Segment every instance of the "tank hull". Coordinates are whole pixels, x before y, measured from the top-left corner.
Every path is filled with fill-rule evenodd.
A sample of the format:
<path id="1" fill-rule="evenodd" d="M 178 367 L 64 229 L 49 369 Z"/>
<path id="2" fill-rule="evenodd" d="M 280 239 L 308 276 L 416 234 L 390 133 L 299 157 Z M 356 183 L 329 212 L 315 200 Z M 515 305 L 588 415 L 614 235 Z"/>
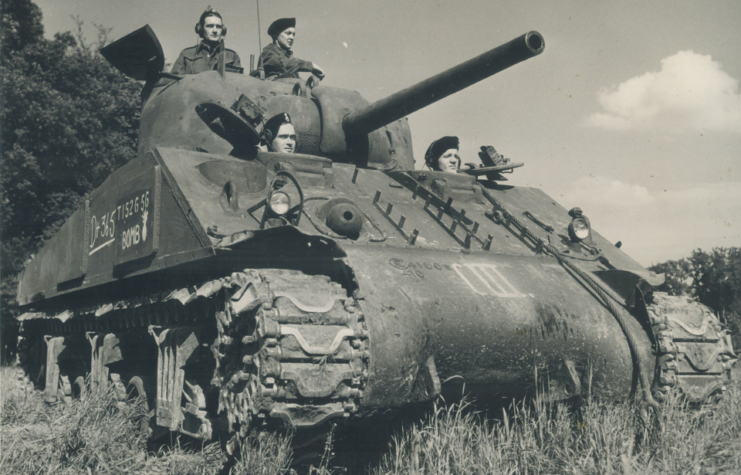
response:
<path id="1" fill-rule="evenodd" d="M 430 172 L 385 172 L 334 164 L 329 160 L 311 155 L 259 154 L 252 160 L 164 147 L 156 149 L 112 175 L 24 271 L 18 299 L 33 309 L 24 318 L 36 374 L 42 373 L 50 401 L 89 372 L 101 384 L 112 374 L 123 381 L 141 381 L 157 416 L 153 425 L 202 437 L 213 437 L 216 418 L 227 417 L 231 432 L 259 415 L 296 427 L 315 427 L 332 418 L 368 418 L 443 395 L 459 395 L 464 387 L 483 403 L 525 397 L 540 389 L 554 401 L 585 396 L 624 401 L 639 391 L 659 391 L 679 385 L 698 402 L 720 392 L 735 357 L 726 332 L 708 310 L 675 302 L 665 309 L 645 301 L 656 278 L 594 231 L 590 247 L 568 243 L 568 212 L 539 190 L 498 185 L 469 177 Z M 266 227 L 266 196 L 279 173 L 292 177 L 302 199 L 301 220 Z M 361 233 L 353 239 L 333 233 L 321 219 L 334 202 L 363 215 Z M 202 407 L 182 406 L 179 398 L 161 388 L 191 387 L 203 394 Z M 135 356 L 143 341 L 157 360 L 158 373 Z M 60 266 L 56 258 L 62 246 L 69 246 L 68 261 L 81 262 L 80 267 Z M 536 225 L 526 232 L 515 215 L 525 215 Z M 491 207 L 506 211 L 511 219 L 497 220 Z M 182 369 L 170 368 L 168 361 L 182 361 Z"/>

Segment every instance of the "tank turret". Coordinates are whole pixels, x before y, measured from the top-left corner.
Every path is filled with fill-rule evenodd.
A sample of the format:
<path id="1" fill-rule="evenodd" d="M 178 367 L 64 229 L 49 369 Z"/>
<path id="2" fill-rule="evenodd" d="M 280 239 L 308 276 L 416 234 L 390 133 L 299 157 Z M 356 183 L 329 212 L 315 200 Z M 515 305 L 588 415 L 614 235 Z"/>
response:
<path id="1" fill-rule="evenodd" d="M 511 41 L 370 105 L 358 92 L 330 86 L 310 87 L 300 79 L 282 79 L 274 81 L 263 81 L 247 75 L 214 71 L 199 75 L 176 77 L 152 71 L 163 64 L 158 42 L 150 28 L 144 27 L 105 48 L 102 53 L 123 72 L 136 79 L 146 80 L 146 100 L 143 106 L 139 149 L 141 153 L 158 146 L 172 146 L 219 153 L 231 153 L 233 149 L 243 150 L 254 145 L 255 138 L 247 134 L 235 134 L 234 141 L 217 133 L 197 115 L 189 113 L 199 104 L 210 101 L 220 103 L 229 108 L 242 94 L 261 110 L 263 121 L 280 112 L 287 112 L 291 115 L 300 139 L 298 152 L 326 157 L 336 162 L 367 164 L 387 167 L 392 162 L 404 169 L 414 169 L 411 133 L 404 117 L 518 63 L 541 53 L 546 45 L 538 32 L 529 32 Z M 152 59 L 149 66 L 144 66 L 143 56 Z"/>

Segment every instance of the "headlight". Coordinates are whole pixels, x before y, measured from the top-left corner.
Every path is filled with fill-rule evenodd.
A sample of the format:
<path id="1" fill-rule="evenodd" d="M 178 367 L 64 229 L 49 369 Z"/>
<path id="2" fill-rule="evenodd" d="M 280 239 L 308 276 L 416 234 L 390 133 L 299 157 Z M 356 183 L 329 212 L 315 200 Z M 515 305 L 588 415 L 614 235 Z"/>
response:
<path id="1" fill-rule="evenodd" d="M 590 226 L 589 219 L 582 214 L 582 210 L 579 208 L 574 208 L 569 211 L 569 215 L 573 218 L 568 227 L 569 236 L 573 242 L 580 242 L 589 239 L 591 231 Z"/>
<path id="2" fill-rule="evenodd" d="M 589 226 L 583 218 L 573 219 L 569 227 L 570 234 L 573 234 L 574 237 L 580 241 L 586 239 L 589 235 Z"/>
<path id="3" fill-rule="evenodd" d="M 286 193 L 282 192 L 275 192 L 271 194 L 269 206 L 272 212 L 277 215 L 281 216 L 287 213 L 291 207 L 290 198 Z"/>

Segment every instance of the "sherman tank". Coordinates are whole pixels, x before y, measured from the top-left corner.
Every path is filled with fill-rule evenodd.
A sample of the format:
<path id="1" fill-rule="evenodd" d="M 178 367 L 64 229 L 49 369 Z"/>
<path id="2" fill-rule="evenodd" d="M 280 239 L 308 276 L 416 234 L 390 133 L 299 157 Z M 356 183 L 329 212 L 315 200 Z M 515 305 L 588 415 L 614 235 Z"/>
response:
<path id="1" fill-rule="evenodd" d="M 320 430 L 339 418 L 348 424 L 391 415 L 402 408 L 466 389 L 482 402 L 527 397 L 541 387 L 554 402 L 589 395 L 607 400 L 637 398 L 651 406 L 676 390 L 693 403 L 705 403 L 721 397 L 736 358 L 728 331 L 707 307 L 693 301 L 655 291 L 662 281 L 596 232 L 579 208 L 568 210 L 538 189 L 508 185 L 503 174 L 520 165 L 503 158 L 490 146 L 481 146 L 482 166 L 461 174 L 416 169 L 407 115 L 544 51 L 544 38 L 533 31 L 377 102 L 369 103 L 357 92 L 294 78 L 266 80 L 231 70 L 221 61 L 215 70 L 181 77 L 164 73 L 162 48 L 147 25 L 101 51 L 113 65 L 132 78 L 144 81 L 138 157 L 106 178 L 24 269 L 18 288 L 22 326 L 23 365 L 49 401 L 85 396 L 90 385 L 114 384 L 122 394 L 147 398 L 152 436 L 174 430 L 200 439 L 223 438 L 229 448 L 252 428 L 277 425 L 301 431 Z M 295 154 L 259 150 L 259 133 L 267 118 L 288 111 L 300 140 Z"/>

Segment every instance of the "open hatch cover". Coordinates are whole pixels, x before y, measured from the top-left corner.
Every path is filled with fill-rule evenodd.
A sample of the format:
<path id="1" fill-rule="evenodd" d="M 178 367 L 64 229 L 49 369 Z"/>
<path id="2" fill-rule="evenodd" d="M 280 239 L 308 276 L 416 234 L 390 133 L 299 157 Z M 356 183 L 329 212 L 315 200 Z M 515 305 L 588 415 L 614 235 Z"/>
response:
<path id="1" fill-rule="evenodd" d="M 101 49 L 101 53 L 109 63 L 118 69 L 127 76 L 136 80 L 146 81 L 155 78 L 164 69 L 164 55 L 159 41 L 149 25 L 145 26 L 131 33 Z"/>

